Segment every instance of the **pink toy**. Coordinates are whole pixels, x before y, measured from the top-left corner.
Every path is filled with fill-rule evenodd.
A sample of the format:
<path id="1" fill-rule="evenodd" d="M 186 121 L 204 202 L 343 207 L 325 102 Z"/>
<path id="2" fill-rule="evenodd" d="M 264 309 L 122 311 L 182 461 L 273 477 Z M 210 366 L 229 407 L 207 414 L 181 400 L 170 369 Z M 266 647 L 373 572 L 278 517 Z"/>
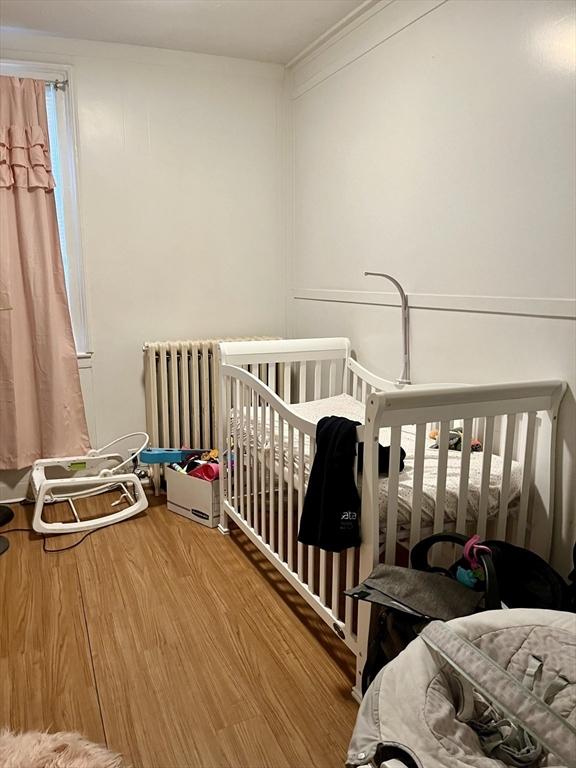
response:
<path id="1" fill-rule="evenodd" d="M 477 558 L 480 553 L 491 554 L 491 550 L 486 546 L 479 543 L 481 541 L 480 536 L 476 534 L 469 539 L 464 546 L 464 557 L 470 564 L 472 570 L 475 571 L 481 567 L 479 560 Z"/>
<path id="2" fill-rule="evenodd" d="M 219 464 L 208 462 L 197 467 L 189 473 L 190 476 L 203 479 L 211 482 L 215 480 L 219 477 Z"/>

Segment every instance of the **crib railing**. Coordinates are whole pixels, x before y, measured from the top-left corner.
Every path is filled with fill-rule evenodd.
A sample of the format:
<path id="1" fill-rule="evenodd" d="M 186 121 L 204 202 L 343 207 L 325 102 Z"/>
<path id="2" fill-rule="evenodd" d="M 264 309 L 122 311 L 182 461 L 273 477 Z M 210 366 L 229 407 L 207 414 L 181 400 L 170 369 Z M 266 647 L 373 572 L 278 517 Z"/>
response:
<path id="1" fill-rule="evenodd" d="M 346 361 L 344 373 L 344 391 L 365 405 L 369 395 L 376 391 L 385 392 L 397 390 L 397 386 L 393 382 L 376 376 L 358 363 L 355 359 L 349 358 Z"/>
<path id="2" fill-rule="evenodd" d="M 556 429 L 558 410 L 566 385 L 559 381 L 471 387 L 445 387 L 436 390 L 413 387 L 395 392 L 372 392 L 367 399 L 362 497 L 360 569 L 358 579 L 363 580 L 380 561 L 396 564 L 399 527 L 399 459 L 403 428 L 415 425 L 416 432 L 413 462 L 409 548 L 423 536 L 422 514 L 423 480 L 427 431 L 431 424 L 439 424 L 438 451 L 435 502 L 432 532 L 437 534 L 448 527 L 445 514 L 449 433 L 452 426 L 457 423 L 463 428 L 455 531 L 485 537 L 488 529 L 488 499 L 493 452 L 502 451 L 502 471 L 500 479 L 500 503 L 493 535 L 532 549 L 545 557 L 549 556 L 553 524 Z M 475 429 L 479 429 L 483 443 L 481 476 L 477 519 L 471 520 L 468 513 L 468 486 L 471 452 L 468 448 Z M 382 428 L 390 428 L 390 458 L 385 509 L 383 515 L 385 528 L 384 549 L 381 553 L 381 515 L 377 513 L 380 478 L 378 472 L 379 435 Z M 367 655 L 371 611 L 366 603 L 360 603 L 357 626 L 356 684 L 354 690 L 357 696 L 361 690 L 363 670 Z M 519 506 L 514 514 L 510 514 L 508 492 L 513 459 L 521 459 L 522 475 Z M 535 459 L 538 441 L 540 445 L 537 463 Z"/>
<path id="3" fill-rule="evenodd" d="M 483 386 L 398 387 L 371 374 L 350 357 L 346 339 L 253 342 L 222 344 L 220 444 L 223 454 L 221 481 L 222 511 L 221 531 L 227 532 L 227 519 L 233 520 L 313 609 L 338 634 L 357 656 L 357 688 L 359 692 L 368 639 L 369 613 L 366 606 L 356 604 L 342 593 L 366 577 L 378 562 L 405 564 L 408 550 L 425 535 L 445 530 L 501 538 L 528 546 L 545 556 L 549 555 L 554 505 L 555 434 L 558 408 L 566 385 L 559 381 Z M 309 472 L 315 453 L 315 424 L 300 417 L 290 405 L 346 392 L 366 405 L 366 424 L 358 429 L 358 439 L 365 442 L 361 513 L 362 545 L 336 554 L 301 544 L 297 539 Z M 447 518 L 450 429 L 461 427 L 463 449 L 458 455 L 450 450 L 450 468 L 458 461 L 456 497 L 452 476 L 450 489 L 453 517 Z M 378 469 L 378 446 L 381 428 L 389 429 L 390 459 L 383 504 Z M 408 428 L 414 433 L 411 471 L 399 477 L 400 451 Z M 431 426 L 439 429 L 432 494 L 426 454 Z M 497 512 L 489 498 L 494 454 L 501 462 Z M 512 510 L 509 505 L 513 461 L 522 467 L 519 496 Z M 480 440 L 484 450 L 473 460 L 469 448 L 472 437 Z M 409 513 L 404 499 L 404 520 L 400 514 L 400 499 L 409 484 Z M 480 481 L 469 483 L 472 460 Z M 471 516 L 471 493 L 478 503 Z"/>
<path id="4" fill-rule="evenodd" d="M 351 549 L 341 553 L 332 553 L 297 542 L 297 536 L 303 508 L 309 470 L 315 454 L 315 426 L 289 410 L 289 405 L 340 394 L 346 389 L 345 381 L 350 350 L 348 339 L 337 338 L 248 343 L 222 345 L 222 413 L 230 413 L 230 418 L 222 422 L 221 444 L 224 449 L 222 484 L 223 510 L 261 550 L 294 588 L 355 653 L 357 609 L 352 600 L 344 597 L 343 590 L 354 587 L 359 571 L 359 549 Z"/>
<path id="5" fill-rule="evenodd" d="M 435 509 L 432 533 L 444 530 L 450 430 L 457 424 L 462 428 L 462 446 L 469 446 L 473 436 L 482 442 L 482 460 L 477 519 L 474 532 L 484 538 L 488 531 L 488 509 L 493 457 L 499 454 L 502 462 L 499 490 L 499 507 L 492 532 L 496 537 L 508 539 L 548 557 L 551 543 L 554 502 L 554 479 L 557 413 L 565 388 L 561 380 L 525 383 L 432 389 L 410 388 L 403 391 L 370 394 L 367 401 L 365 437 L 366 445 L 363 496 L 366 504 L 376 497 L 379 480 L 377 468 L 377 443 L 381 428 L 389 428 L 391 451 L 387 498 L 385 562 L 393 562 L 395 554 L 394 537 L 388 534 L 398 528 L 398 492 L 399 475 L 397 457 L 406 425 L 415 425 L 414 471 L 412 481 L 411 546 L 421 524 L 422 483 L 426 434 L 430 424 L 439 424 Z M 471 450 L 462 450 L 459 455 L 458 501 L 455 530 L 466 534 Z M 515 515 L 509 515 L 509 488 L 513 461 L 520 462 L 522 474 L 519 503 Z M 379 539 L 373 520 L 373 530 L 363 531 L 363 537 Z"/>

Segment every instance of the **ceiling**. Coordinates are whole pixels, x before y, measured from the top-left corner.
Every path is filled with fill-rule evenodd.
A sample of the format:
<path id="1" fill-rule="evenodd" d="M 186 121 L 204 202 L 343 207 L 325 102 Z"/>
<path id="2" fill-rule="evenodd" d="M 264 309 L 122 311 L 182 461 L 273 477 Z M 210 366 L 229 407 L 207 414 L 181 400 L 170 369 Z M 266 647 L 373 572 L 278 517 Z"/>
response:
<path id="1" fill-rule="evenodd" d="M 2 26 L 22 28 L 56 36 L 130 44 L 221 55 L 285 64 L 336 23 L 363 4 L 363 0 L 0 0 L 0 22 Z"/>

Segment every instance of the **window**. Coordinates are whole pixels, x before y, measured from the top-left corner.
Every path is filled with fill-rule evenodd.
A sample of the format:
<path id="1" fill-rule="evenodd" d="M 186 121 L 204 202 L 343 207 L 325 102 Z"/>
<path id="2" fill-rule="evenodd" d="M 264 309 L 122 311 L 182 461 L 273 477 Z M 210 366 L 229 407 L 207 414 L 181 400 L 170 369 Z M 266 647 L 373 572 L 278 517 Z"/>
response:
<path id="1" fill-rule="evenodd" d="M 80 231 L 76 173 L 76 156 L 75 123 L 70 85 L 71 75 L 69 68 L 58 65 L 48 65 L 2 60 L 0 64 L 0 74 L 47 80 L 45 92 L 52 166 L 56 186 L 54 190 L 61 249 L 65 273 L 68 298 L 77 352 L 79 357 L 87 357 L 91 355 L 88 335 Z M 67 82 L 68 86 L 56 88 L 49 84 L 56 81 Z"/>

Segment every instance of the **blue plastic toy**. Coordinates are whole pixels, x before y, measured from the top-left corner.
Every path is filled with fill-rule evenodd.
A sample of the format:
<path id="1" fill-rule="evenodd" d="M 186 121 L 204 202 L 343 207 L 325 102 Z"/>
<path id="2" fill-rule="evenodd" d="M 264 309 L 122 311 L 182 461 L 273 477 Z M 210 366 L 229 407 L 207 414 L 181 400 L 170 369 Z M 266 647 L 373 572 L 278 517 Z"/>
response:
<path id="1" fill-rule="evenodd" d="M 458 582 L 469 588 L 474 588 L 478 580 L 474 572 L 468 569 L 465 569 L 458 565 L 456 578 Z"/>
<path id="2" fill-rule="evenodd" d="M 160 448 L 147 448 L 141 452 L 139 458 L 142 463 L 149 464 L 178 463 L 185 461 L 189 457 L 203 452 L 203 450 L 195 449 L 182 449 Z"/>

